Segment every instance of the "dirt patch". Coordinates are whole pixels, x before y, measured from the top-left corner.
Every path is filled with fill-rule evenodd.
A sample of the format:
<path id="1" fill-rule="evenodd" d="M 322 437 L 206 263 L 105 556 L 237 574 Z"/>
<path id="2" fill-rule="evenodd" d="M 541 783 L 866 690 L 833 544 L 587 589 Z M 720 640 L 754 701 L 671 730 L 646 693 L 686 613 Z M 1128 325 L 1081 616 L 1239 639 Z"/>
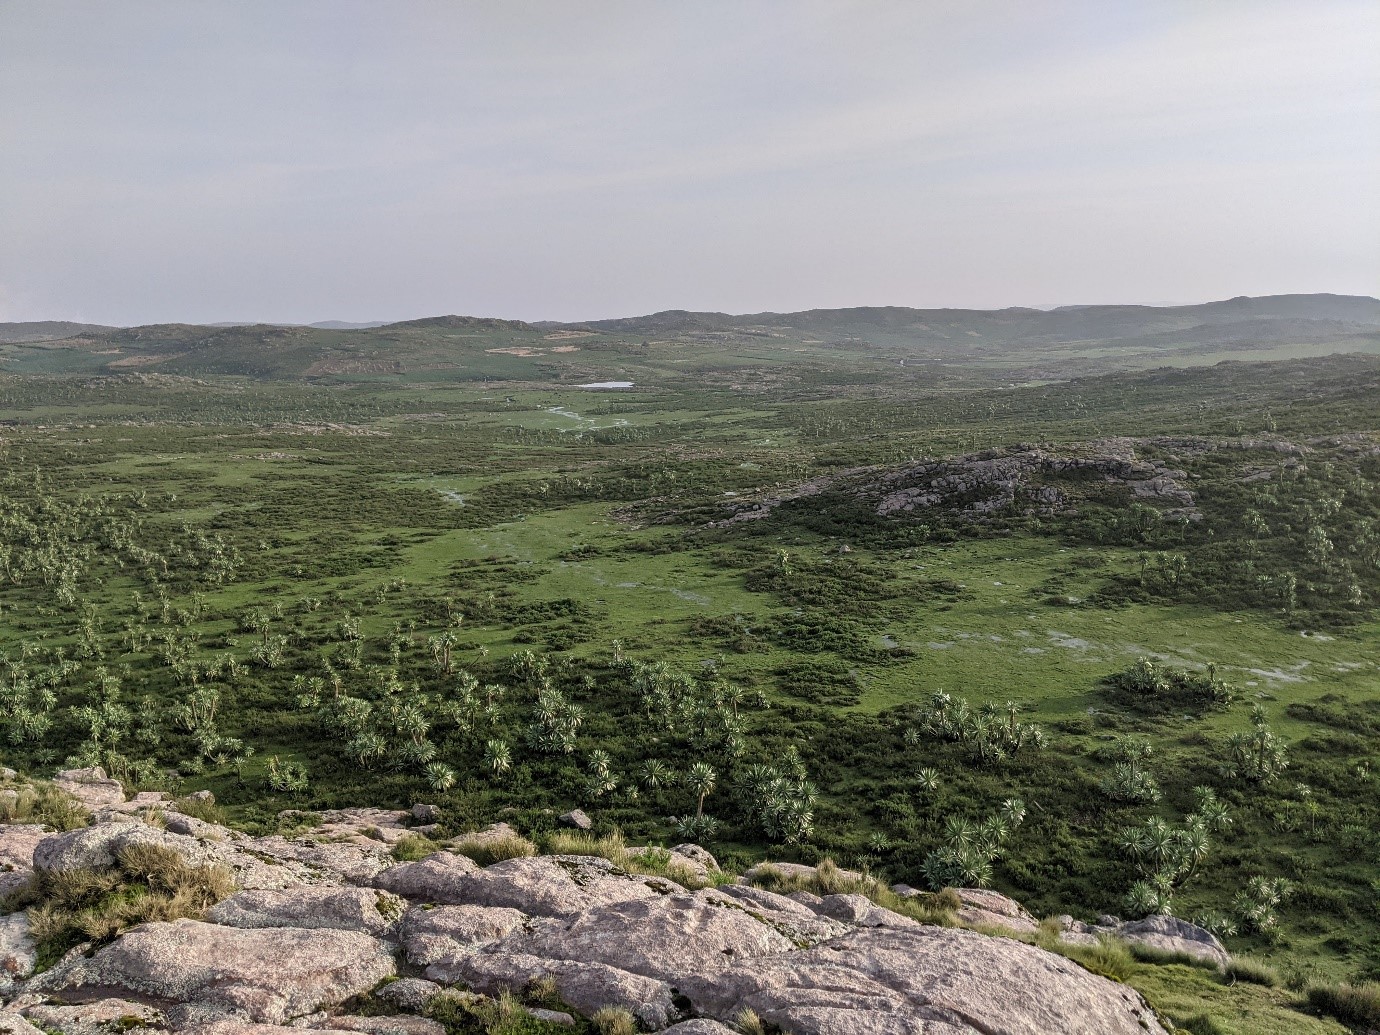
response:
<path id="1" fill-rule="evenodd" d="M 112 361 L 107 365 L 112 368 L 133 368 L 153 365 L 181 358 L 186 353 L 175 353 L 164 355 L 140 355 L 130 356 L 117 360 Z"/>

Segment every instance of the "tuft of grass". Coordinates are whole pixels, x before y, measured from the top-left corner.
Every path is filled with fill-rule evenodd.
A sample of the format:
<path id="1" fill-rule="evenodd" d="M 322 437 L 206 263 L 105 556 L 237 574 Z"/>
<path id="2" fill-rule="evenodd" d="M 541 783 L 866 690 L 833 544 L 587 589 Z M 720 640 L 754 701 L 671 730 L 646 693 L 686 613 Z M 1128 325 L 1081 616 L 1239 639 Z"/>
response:
<path id="1" fill-rule="evenodd" d="M 213 801 L 197 798 L 185 797 L 176 800 L 171 807 L 177 812 L 210 823 L 223 826 L 227 824 L 227 818 L 223 810 Z"/>
<path id="2" fill-rule="evenodd" d="M 734 1026 L 738 1028 L 742 1035 L 766 1035 L 765 1025 L 757 1013 L 750 1008 L 744 1007 L 733 1019 Z"/>
<path id="3" fill-rule="evenodd" d="M 615 830 L 608 834 L 598 837 L 584 831 L 555 831 L 547 834 L 543 840 L 543 849 L 546 854 L 602 857 L 620 867 L 624 866 L 629 856 L 627 845 L 620 831 Z"/>
<path id="4" fill-rule="evenodd" d="M 453 850 L 459 854 L 465 855 L 481 866 L 486 866 L 509 859 L 531 857 L 537 853 L 537 846 L 531 841 L 517 834 L 510 834 L 497 837 L 462 836 L 453 842 Z"/>
<path id="5" fill-rule="evenodd" d="M 1136 961 L 1153 965 L 1179 965 L 1197 967 L 1217 973 L 1221 973 L 1219 967 L 1211 960 L 1183 951 L 1168 950 L 1135 942 L 1128 942 L 1127 947 Z"/>
<path id="6" fill-rule="evenodd" d="M 91 813 L 76 800 L 51 783 L 37 782 L 16 787 L 12 799 L 8 794 L 0 798 L 0 824 L 29 823 L 51 826 L 60 832 L 89 825 Z"/>
<path id="7" fill-rule="evenodd" d="M 754 885 L 781 894 L 803 891 L 819 895 L 842 894 L 861 894 L 877 905 L 922 923 L 940 926 L 956 926 L 956 912 L 962 905 L 957 893 L 952 889 L 904 897 L 897 894 L 883 882 L 867 874 L 854 874 L 840 869 L 832 859 L 826 858 L 816 865 L 813 874 L 787 877 L 780 869 L 769 866 L 759 867 L 753 879 Z"/>
<path id="8" fill-rule="evenodd" d="M 134 844 L 121 849 L 115 867 L 103 870 L 64 870 L 37 874 L 19 896 L 11 896 L 12 904 L 29 906 L 28 916 L 31 933 L 37 943 L 40 965 L 49 965 L 80 941 L 108 942 L 124 930 L 142 923 L 183 918 L 201 919 L 210 907 L 237 890 L 232 872 L 222 865 L 194 866 L 173 850 L 160 845 Z"/>
<path id="9" fill-rule="evenodd" d="M 400 862 L 411 862 L 423 859 L 441 850 L 441 846 L 423 835 L 415 834 L 407 834 L 398 840 L 391 849 L 391 854 L 394 859 Z"/>
<path id="10" fill-rule="evenodd" d="M 1061 942 L 1056 951 L 1094 973 L 1119 982 L 1126 982 L 1133 972 L 1136 960 L 1127 944 L 1117 939 L 1101 936 L 1095 945 L 1073 945 Z"/>
<path id="11" fill-rule="evenodd" d="M 1309 987 L 1306 994 L 1308 1004 L 1314 1009 L 1337 1019 L 1346 1024 L 1368 1029 L 1380 1027 L 1380 983 L 1367 982 L 1355 985 L 1345 983 L 1331 984 L 1316 984 Z"/>
<path id="12" fill-rule="evenodd" d="M 594 1028 L 601 1035 L 636 1035 L 637 1029 L 637 1022 L 633 1015 L 625 1009 L 617 1007 L 605 1006 L 596 1011 L 591 1018 Z"/>
<path id="13" fill-rule="evenodd" d="M 1279 988 L 1283 983 L 1283 979 L 1277 970 L 1264 962 L 1247 957 L 1234 957 L 1228 965 L 1224 974 L 1225 980 L 1244 982 L 1260 985 L 1270 988 Z"/>

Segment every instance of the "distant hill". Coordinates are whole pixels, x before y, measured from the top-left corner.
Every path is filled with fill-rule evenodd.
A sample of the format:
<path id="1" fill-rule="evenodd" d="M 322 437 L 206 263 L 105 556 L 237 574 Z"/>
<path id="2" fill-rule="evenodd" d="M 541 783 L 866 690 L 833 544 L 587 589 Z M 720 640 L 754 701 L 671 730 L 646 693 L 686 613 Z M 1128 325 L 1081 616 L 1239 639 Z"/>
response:
<path id="1" fill-rule="evenodd" d="M 869 307 L 735 315 L 674 310 L 644 316 L 549 326 L 565 328 L 653 335 L 680 332 L 722 332 L 753 329 L 802 332 L 849 337 L 871 337 L 883 341 L 939 342 L 956 340 L 968 345 L 984 342 L 1112 340 L 1187 331 L 1216 324 L 1254 322 L 1262 330 L 1270 320 L 1293 320 L 1294 333 L 1308 325 L 1296 321 L 1322 321 L 1327 334 L 1380 329 L 1380 298 L 1313 294 L 1247 297 L 1190 306 L 1162 307 L 1106 305 L 1066 306 L 1046 311 L 1027 308 L 988 310 Z"/>
<path id="2" fill-rule="evenodd" d="M 63 322 L 0 324 L 0 371 L 15 373 L 156 373 L 192 376 L 229 375 L 266 379 L 323 379 L 503 380 L 579 384 L 614 379 L 650 384 L 695 377 L 708 384 L 744 385 L 766 370 L 785 377 L 858 378 L 885 384 L 904 366 L 908 375 L 1000 379 L 1005 382 L 1060 379 L 1124 370 L 1210 364 L 1226 359 L 1284 359 L 1352 352 L 1380 353 L 1380 300 L 1371 297 L 1313 294 L 1238 298 L 1190 306 L 1091 305 L 991 310 L 866 307 L 736 315 L 675 310 L 634 317 L 558 324 L 448 314 L 384 324 L 163 324 L 122 329 Z"/>
<path id="3" fill-rule="evenodd" d="M 400 329 L 435 330 L 450 329 L 477 330 L 510 330 L 533 331 L 537 329 L 534 325 L 522 321 L 451 315 L 410 320 L 378 325 L 382 329 L 393 330 Z"/>
<path id="4" fill-rule="evenodd" d="M 113 330 L 114 328 L 98 325 L 59 321 L 41 321 L 37 322 L 0 323 L 0 343 L 34 342 L 66 339 L 85 333 Z"/>

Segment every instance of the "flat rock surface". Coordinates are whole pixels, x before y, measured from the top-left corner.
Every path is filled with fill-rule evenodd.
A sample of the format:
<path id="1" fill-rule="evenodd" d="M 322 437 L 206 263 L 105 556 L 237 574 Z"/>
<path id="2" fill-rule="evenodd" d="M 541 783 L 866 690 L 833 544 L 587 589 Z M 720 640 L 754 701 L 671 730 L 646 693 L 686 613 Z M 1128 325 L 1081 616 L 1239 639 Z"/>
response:
<path id="1" fill-rule="evenodd" d="M 495 954 L 514 953 L 544 958 L 600 963 L 667 982 L 687 973 L 707 973 L 753 957 L 788 952 L 797 948 L 788 938 L 732 900 L 711 892 L 681 893 L 629 900 L 593 907 L 569 919 L 546 920 L 511 934 L 487 950 Z"/>
<path id="2" fill-rule="evenodd" d="M 29 986 L 40 983 L 43 991 L 63 991 L 65 998 L 94 998 L 98 995 L 127 994 L 159 1001 L 208 1006 L 240 1013 L 257 1022 L 280 1023 L 336 1004 L 367 991 L 394 972 L 394 958 L 380 941 L 356 932 L 332 930 L 269 929 L 245 930 L 186 920 L 169 923 L 152 923 L 133 929 L 89 959 L 78 957 L 47 972 Z"/>
<path id="3" fill-rule="evenodd" d="M 497 941 L 523 924 L 527 917 L 517 910 L 508 907 L 461 906 L 413 907 L 403 918 L 399 935 L 409 962 L 417 966 L 425 967 L 476 951 L 479 946 Z"/>
<path id="4" fill-rule="evenodd" d="M 41 825 L 31 824 L 15 824 L 0 827 L 0 869 L 32 870 L 34 850 L 38 843 L 49 835 Z"/>
<path id="5" fill-rule="evenodd" d="M 23 912 L 0 917 L 0 993 L 9 993 L 21 982 L 32 974 L 36 961 L 36 945 L 30 934 L 28 918 Z"/>
<path id="6" fill-rule="evenodd" d="M 57 773 L 53 781 L 55 785 L 90 809 L 97 809 L 107 806 L 125 803 L 125 793 L 119 781 L 110 779 L 103 768 L 94 768 L 66 770 Z"/>
<path id="7" fill-rule="evenodd" d="M 411 900 L 436 904 L 461 904 L 466 901 L 462 891 L 468 877 L 480 870 L 479 866 L 466 856 L 441 851 L 418 861 L 398 864 L 379 873 L 373 880 L 374 886 Z"/>
<path id="8" fill-rule="evenodd" d="M 602 858 L 583 856 L 540 856 L 506 860 L 479 871 L 460 883 L 455 903 L 510 907 L 533 916 L 559 917 L 572 916 L 596 906 L 637 899 L 649 899 L 685 889 L 663 878 L 627 875 Z"/>
<path id="9" fill-rule="evenodd" d="M 1020 942 L 954 929 L 924 927 L 915 930 L 861 929 L 808 950 L 743 961 L 713 973 L 685 975 L 676 986 L 700 1014 L 726 1020 L 750 1007 L 766 1022 L 798 1035 L 897 1035 L 922 1032 L 933 1035 L 1163 1035 L 1163 1030 L 1138 994 L 1127 987 L 1089 973 L 1066 959 Z"/>
<path id="10" fill-rule="evenodd" d="M 403 915 L 405 902 L 387 891 L 350 887 L 319 886 L 276 890 L 254 890 L 240 892 L 214 906 L 207 917 L 211 922 L 237 928 L 274 928 L 331 929 L 359 931 L 377 937 L 384 937 L 391 933 Z"/>
<path id="11" fill-rule="evenodd" d="M 41 1005 L 28 1008 L 25 1012 L 27 1018 L 46 1031 L 57 1031 L 67 1035 L 101 1035 L 134 1029 L 143 1030 L 168 1030 L 168 1020 L 162 1012 L 150 1006 L 117 998 L 108 998 L 75 1005 Z"/>

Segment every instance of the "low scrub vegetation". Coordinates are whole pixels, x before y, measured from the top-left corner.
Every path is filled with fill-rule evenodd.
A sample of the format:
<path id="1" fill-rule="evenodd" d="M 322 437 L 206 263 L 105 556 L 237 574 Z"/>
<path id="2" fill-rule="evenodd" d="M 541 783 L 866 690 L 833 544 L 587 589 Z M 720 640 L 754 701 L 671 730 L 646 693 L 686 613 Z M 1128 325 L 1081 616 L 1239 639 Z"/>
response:
<path id="1" fill-rule="evenodd" d="M 10 910 L 28 906 L 29 929 L 39 947 L 40 964 L 51 964 L 64 952 L 80 941 L 107 942 L 128 928 L 144 922 L 203 918 L 207 909 L 236 890 L 232 872 L 222 865 L 192 866 L 175 851 L 157 844 L 129 844 L 119 851 L 115 867 L 103 870 L 78 869 L 38 872 L 27 887 L 11 895 L 6 905 Z"/>

